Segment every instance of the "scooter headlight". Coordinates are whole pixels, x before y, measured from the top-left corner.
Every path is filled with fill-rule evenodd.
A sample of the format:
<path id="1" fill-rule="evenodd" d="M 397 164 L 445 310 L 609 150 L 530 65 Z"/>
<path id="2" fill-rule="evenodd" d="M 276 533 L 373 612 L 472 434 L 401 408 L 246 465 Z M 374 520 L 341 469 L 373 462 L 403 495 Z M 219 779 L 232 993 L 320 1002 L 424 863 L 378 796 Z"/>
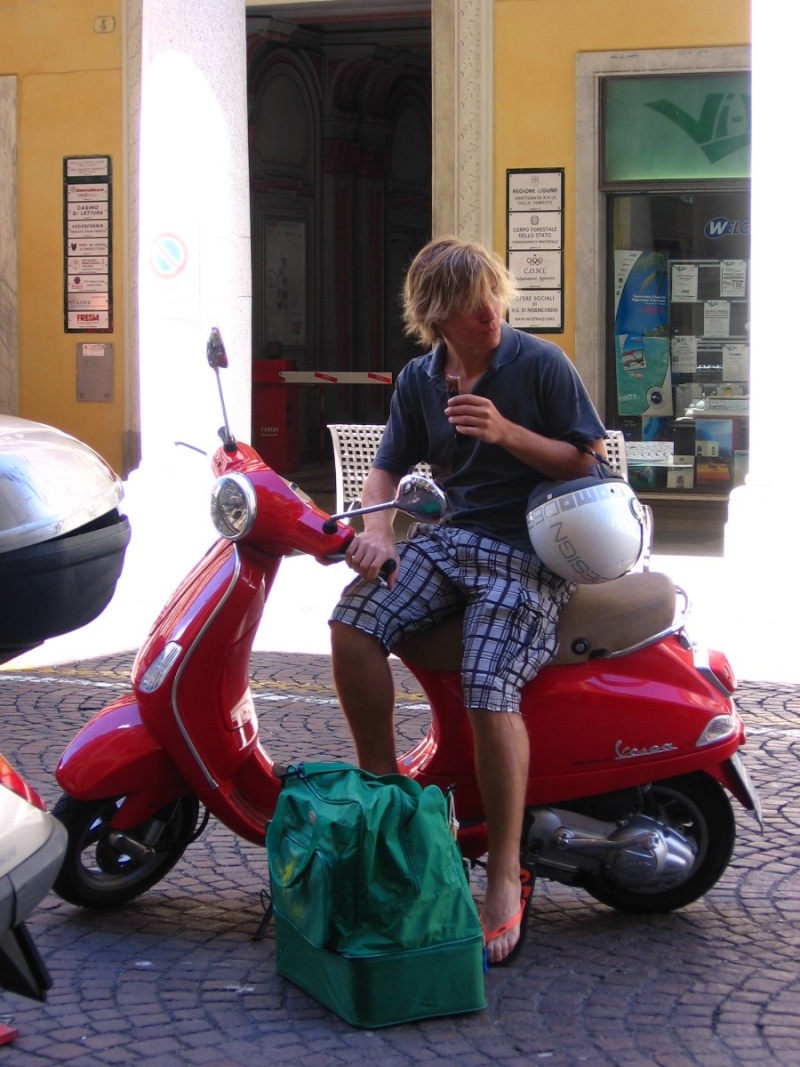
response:
<path id="1" fill-rule="evenodd" d="M 218 479 L 212 490 L 211 505 L 211 518 L 216 529 L 222 537 L 231 540 L 237 540 L 247 535 L 253 526 L 257 510 L 256 496 L 252 485 L 248 479 L 242 475 L 234 473 L 225 475 Z"/>

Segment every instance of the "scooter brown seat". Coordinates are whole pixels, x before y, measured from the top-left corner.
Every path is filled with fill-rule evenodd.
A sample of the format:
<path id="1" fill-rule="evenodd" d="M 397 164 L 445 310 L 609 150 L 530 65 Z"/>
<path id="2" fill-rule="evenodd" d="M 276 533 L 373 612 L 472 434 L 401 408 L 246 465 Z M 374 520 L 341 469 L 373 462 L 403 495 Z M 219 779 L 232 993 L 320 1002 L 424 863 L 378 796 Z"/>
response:
<path id="1" fill-rule="evenodd" d="M 629 574 L 608 583 L 579 586 L 561 612 L 558 625 L 559 649 L 553 661 L 554 666 L 582 662 L 594 657 L 622 651 L 645 642 L 650 638 L 669 629 L 675 617 L 676 589 L 671 579 L 665 573 L 649 572 Z M 425 669 L 460 671 L 463 653 L 462 636 L 463 615 L 459 613 L 430 630 L 407 639 L 393 650 L 401 660 Z"/>

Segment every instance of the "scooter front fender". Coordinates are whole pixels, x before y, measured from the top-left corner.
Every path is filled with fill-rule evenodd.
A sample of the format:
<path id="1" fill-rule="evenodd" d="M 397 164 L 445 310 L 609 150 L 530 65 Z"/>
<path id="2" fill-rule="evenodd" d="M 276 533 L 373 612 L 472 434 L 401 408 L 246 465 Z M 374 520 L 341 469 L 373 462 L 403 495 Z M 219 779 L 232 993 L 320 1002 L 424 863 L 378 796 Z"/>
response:
<path id="1" fill-rule="evenodd" d="M 164 749 L 143 723 L 135 695 L 128 694 L 109 705 L 90 720 L 71 741 L 60 758 L 55 774 L 56 779 L 64 792 L 75 799 L 88 800 L 153 792 L 163 803 L 190 791 Z"/>

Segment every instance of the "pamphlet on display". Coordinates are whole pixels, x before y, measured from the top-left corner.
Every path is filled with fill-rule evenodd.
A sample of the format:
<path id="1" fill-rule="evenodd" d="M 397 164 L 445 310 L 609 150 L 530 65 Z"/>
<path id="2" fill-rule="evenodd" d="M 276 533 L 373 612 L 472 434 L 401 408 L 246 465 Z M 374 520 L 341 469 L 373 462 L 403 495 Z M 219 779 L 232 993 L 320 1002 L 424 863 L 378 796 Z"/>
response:
<path id="1" fill-rule="evenodd" d="M 745 260 L 722 260 L 720 264 L 720 297 L 739 299 L 745 298 L 746 294 L 747 264 Z"/>
<path id="2" fill-rule="evenodd" d="M 620 415 L 667 416 L 673 413 L 670 345 L 668 334 L 669 312 L 667 297 L 667 261 L 663 254 L 650 251 L 616 250 L 615 255 L 615 333 L 618 409 Z"/>
<path id="3" fill-rule="evenodd" d="M 698 284 L 699 272 L 697 264 L 673 263 L 671 274 L 671 301 L 676 302 L 695 302 L 698 298 Z"/>

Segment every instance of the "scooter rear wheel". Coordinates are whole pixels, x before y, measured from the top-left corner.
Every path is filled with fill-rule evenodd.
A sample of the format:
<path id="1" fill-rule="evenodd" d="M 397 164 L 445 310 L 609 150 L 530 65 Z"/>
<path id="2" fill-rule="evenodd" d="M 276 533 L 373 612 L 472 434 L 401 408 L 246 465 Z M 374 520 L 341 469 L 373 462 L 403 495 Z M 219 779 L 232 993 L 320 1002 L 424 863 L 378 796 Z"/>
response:
<path id="1" fill-rule="evenodd" d="M 64 860 L 53 889 L 62 899 L 79 906 L 101 909 L 127 903 L 151 888 L 176 864 L 192 839 L 200 807 L 195 796 L 186 796 L 156 813 L 153 818 L 126 832 L 127 836 L 137 842 L 147 842 L 149 831 L 158 830 L 158 837 L 150 848 L 126 849 L 124 842 L 115 839 L 111 823 L 124 797 L 82 801 L 63 795 L 53 809 L 53 814 L 68 830 L 68 842 Z"/>
<path id="2" fill-rule="evenodd" d="M 639 914 L 666 913 L 685 906 L 701 897 L 716 884 L 730 861 L 735 841 L 735 822 L 730 800 L 721 785 L 714 779 L 701 773 L 654 782 L 648 791 L 646 813 L 665 825 L 692 839 L 697 847 L 696 861 L 686 878 L 677 885 L 661 888 L 654 886 L 636 888 L 622 885 L 608 878 L 587 880 L 582 885 L 598 901 L 622 911 Z"/>

